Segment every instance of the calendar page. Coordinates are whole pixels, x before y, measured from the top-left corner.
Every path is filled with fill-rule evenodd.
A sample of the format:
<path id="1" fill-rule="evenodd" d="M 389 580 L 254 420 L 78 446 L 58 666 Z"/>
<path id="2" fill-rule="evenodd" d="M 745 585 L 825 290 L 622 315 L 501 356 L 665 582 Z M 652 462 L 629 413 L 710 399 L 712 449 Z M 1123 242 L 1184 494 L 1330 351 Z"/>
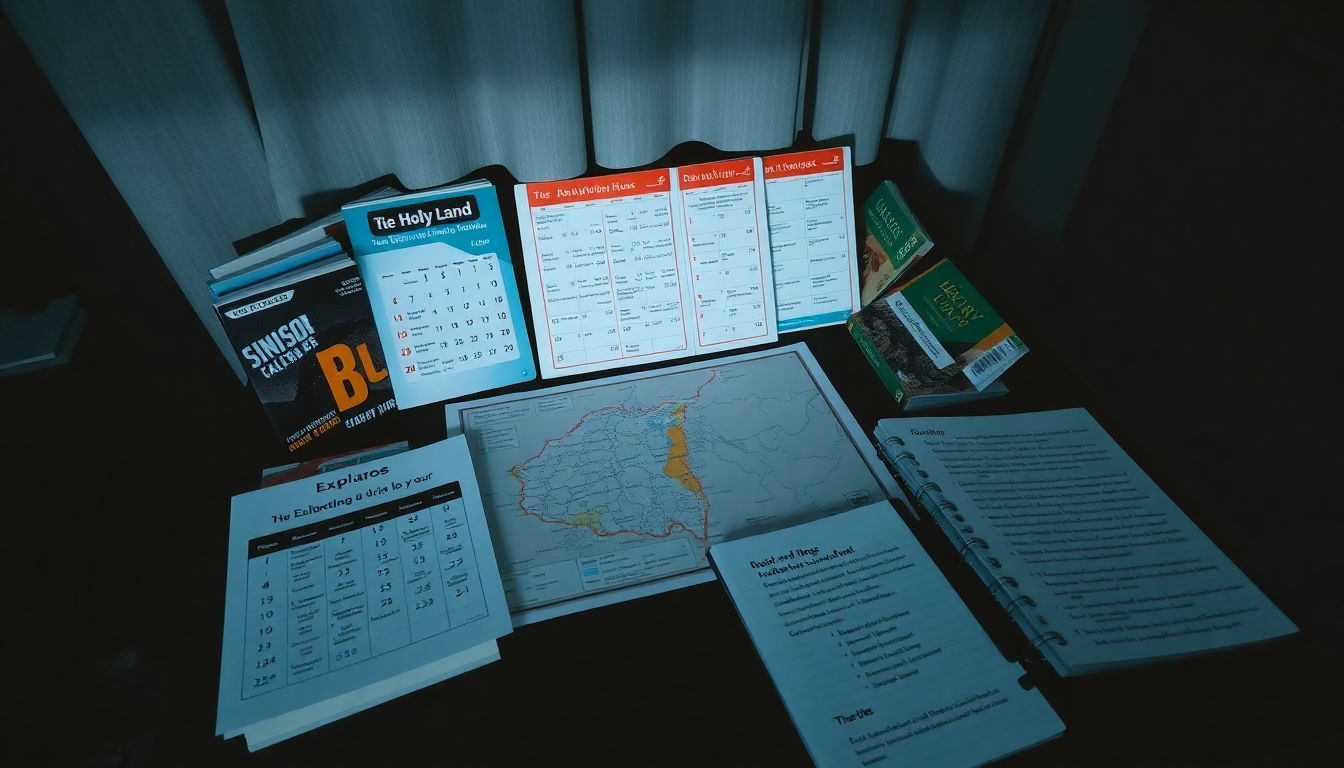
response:
<path id="1" fill-rule="evenodd" d="M 361 692 L 511 632 L 511 624 L 465 438 L 453 438 L 437 444 L 240 495 L 232 501 L 225 617 L 217 726 L 220 733 L 233 734 L 297 711 L 320 709 L 320 704 Z M 402 679 L 400 694 L 420 686 Z"/>
<path id="2" fill-rule="evenodd" d="M 768 156 L 763 160 L 779 331 L 785 332 L 843 323 L 861 308 L 849 147 Z"/>
<path id="3" fill-rule="evenodd" d="M 695 354 L 769 342 L 777 338 L 770 270 L 768 232 L 761 225 L 765 218 L 761 167 L 758 159 L 744 159 L 684 168 L 657 169 L 566 181 L 519 184 L 515 190 L 534 327 L 537 331 L 540 371 L 547 378 L 687 357 Z M 683 189 L 683 170 L 691 188 Z"/>
<path id="4" fill-rule="evenodd" d="M 399 407 L 408 408 L 535 378 L 530 346 L 497 199 L 490 183 L 477 184 L 348 205 L 343 210 L 388 363 Z"/>

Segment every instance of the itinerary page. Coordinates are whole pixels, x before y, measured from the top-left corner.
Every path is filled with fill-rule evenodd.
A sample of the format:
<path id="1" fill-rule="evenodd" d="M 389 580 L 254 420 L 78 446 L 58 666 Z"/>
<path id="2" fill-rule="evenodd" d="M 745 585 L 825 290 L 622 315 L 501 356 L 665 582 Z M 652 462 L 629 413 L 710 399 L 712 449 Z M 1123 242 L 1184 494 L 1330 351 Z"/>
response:
<path id="1" fill-rule="evenodd" d="M 1065 728 L 1038 691 L 1020 687 L 1021 668 L 1001 655 L 889 503 L 878 503 L 793 527 L 711 546 L 710 556 L 814 762 L 819 765 L 979 765 L 1060 735 Z"/>
<path id="2" fill-rule="evenodd" d="M 858 262 L 856 250 L 849 147 L 768 156 L 763 160 L 779 330 L 784 332 L 844 323 L 850 315 L 860 310 Z"/>
<path id="3" fill-rule="evenodd" d="M 494 641 L 512 628 L 465 438 L 458 437 L 410 451 L 268 487 L 233 498 L 217 728 L 226 737 L 244 732 L 252 750 L 498 658 Z"/>
<path id="4" fill-rule="evenodd" d="M 976 549 L 1000 563 L 1002 576 L 1013 578 L 1014 617 L 1041 646 L 1062 676 L 1261 641 L 1295 632 L 1296 628 L 1194 524 L 1082 408 L 1001 416 L 892 419 L 879 422 L 879 439 L 898 437 L 970 532 L 984 544 Z"/>
<path id="5" fill-rule="evenodd" d="M 693 346 L 684 308 L 689 305 L 689 277 L 680 252 L 683 246 L 670 168 L 585 179 L 517 185 L 515 191 L 530 299 L 543 378 L 674 358 L 690 354 Z"/>
<path id="6" fill-rule="evenodd" d="M 777 341 L 768 233 L 761 225 L 765 218 L 760 159 L 745 158 L 697 166 L 640 171 L 564 181 L 521 184 L 515 187 L 525 265 L 542 377 L 548 378 L 661 361 Z"/>
<path id="7" fill-rule="evenodd" d="M 676 168 L 689 250 L 689 264 L 694 296 L 694 323 L 699 352 L 717 351 L 774 341 L 778 338 L 771 256 L 761 159 L 741 158 L 733 160 Z"/>

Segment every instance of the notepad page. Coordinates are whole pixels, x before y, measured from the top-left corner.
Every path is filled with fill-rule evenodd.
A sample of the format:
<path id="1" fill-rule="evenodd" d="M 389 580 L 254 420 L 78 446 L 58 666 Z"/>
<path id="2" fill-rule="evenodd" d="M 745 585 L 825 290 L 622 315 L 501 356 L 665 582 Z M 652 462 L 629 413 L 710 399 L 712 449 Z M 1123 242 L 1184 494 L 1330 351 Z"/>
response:
<path id="1" fill-rule="evenodd" d="M 1152 481 L 1083 408 L 1001 416 L 891 419 L 879 423 L 879 437 L 898 436 L 955 509 L 953 522 L 985 545 L 974 549 L 1000 563 L 998 571 L 1016 581 L 1017 587 L 998 591 L 1011 596 L 1013 616 L 1063 676 L 1258 642 L 1297 631 L 1294 626 Z"/>
<path id="2" fill-rule="evenodd" d="M 1059 735 L 1065 728 L 1038 691 L 1020 687 L 1021 667 L 1003 658 L 889 503 L 884 501 L 801 525 L 711 547 L 714 563 L 811 756 L 818 765 L 979 765 Z"/>

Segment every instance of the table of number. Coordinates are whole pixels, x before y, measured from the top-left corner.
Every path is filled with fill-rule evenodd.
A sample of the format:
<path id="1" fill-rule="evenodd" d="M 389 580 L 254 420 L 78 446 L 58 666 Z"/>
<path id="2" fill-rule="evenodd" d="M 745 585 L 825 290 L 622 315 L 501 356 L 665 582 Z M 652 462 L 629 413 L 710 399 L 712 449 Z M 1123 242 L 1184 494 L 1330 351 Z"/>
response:
<path id="1" fill-rule="evenodd" d="M 247 617 L 244 641 L 242 695 L 244 699 L 309 680 L 486 617 L 489 613 L 476 570 L 476 558 L 459 484 L 454 482 L 390 502 L 251 540 L 248 551 Z"/>
<path id="2" fill-rule="evenodd" d="M 700 345 L 715 345 L 771 335 L 765 295 L 766 288 L 753 183 L 744 182 L 684 190 L 683 197 L 690 248 L 693 291 Z"/>
<path id="3" fill-rule="evenodd" d="M 770 233 L 773 252 L 777 312 L 781 324 L 833 313 L 848 314 L 854 302 L 851 274 L 855 268 L 850 257 L 850 222 L 846 208 L 847 191 L 842 172 L 837 170 L 767 181 Z"/>
<path id="4" fill-rule="evenodd" d="M 531 211 L 546 317 L 550 339 L 556 369 L 687 349 L 682 302 L 682 273 L 674 246 L 669 194 L 661 193 L 548 206 Z"/>
<path id="5" fill-rule="evenodd" d="M 519 358 L 520 353 L 498 260 L 494 253 L 437 260 L 423 266 L 379 274 L 385 306 L 381 309 L 390 316 L 396 344 L 395 360 L 408 381 L 479 368 Z"/>

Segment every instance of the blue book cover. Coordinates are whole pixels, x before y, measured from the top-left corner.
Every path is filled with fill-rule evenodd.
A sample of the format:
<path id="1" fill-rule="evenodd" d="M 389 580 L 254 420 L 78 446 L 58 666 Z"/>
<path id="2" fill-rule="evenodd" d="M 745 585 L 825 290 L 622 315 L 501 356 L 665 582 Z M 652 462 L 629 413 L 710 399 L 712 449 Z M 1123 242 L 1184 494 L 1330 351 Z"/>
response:
<path id="1" fill-rule="evenodd" d="M 360 269 L 385 351 L 399 408 L 409 408 L 534 379 L 536 371 L 496 191 L 488 181 L 346 205 L 342 210 L 355 258 Z"/>
<path id="2" fill-rule="evenodd" d="M 316 242 L 304 245 L 261 262 L 245 271 L 207 282 L 213 299 L 217 300 L 230 293 L 291 271 L 297 270 L 343 252 L 343 248 L 334 238 L 326 237 Z"/>

